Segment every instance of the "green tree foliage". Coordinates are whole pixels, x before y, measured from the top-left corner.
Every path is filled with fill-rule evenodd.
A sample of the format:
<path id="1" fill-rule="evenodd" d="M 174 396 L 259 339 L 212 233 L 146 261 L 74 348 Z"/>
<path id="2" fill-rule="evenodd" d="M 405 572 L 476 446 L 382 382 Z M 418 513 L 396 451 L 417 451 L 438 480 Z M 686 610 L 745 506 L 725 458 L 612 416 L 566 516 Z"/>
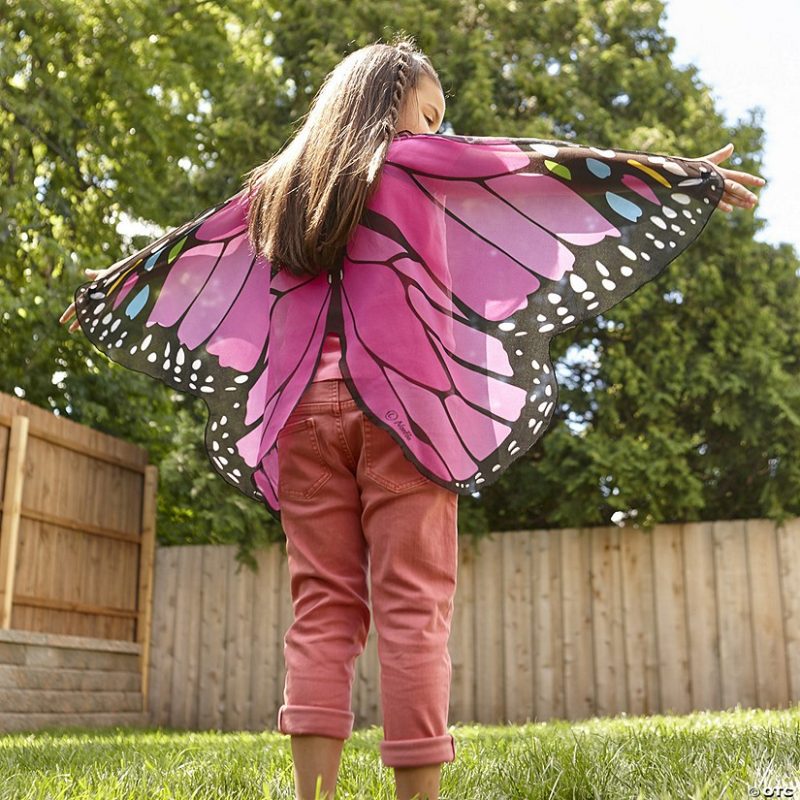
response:
<path id="1" fill-rule="evenodd" d="M 0 314 L 4 344 L 0 352 L 0 389 L 104 431 L 144 445 L 161 469 L 157 529 L 161 542 L 239 541 L 244 560 L 256 543 L 283 535 L 267 512 L 216 477 L 202 449 L 206 409 L 202 400 L 178 393 L 144 375 L 120 367 L 99 354 L 79 332 L 71 334 L 57 320 L 88 267 L 104 268 L 158 236 L 159 229 L 125 239 L 116 230 L 120 222 L 145 220 L 165 230 L 178 225 L 236 190 L 242 173 L 261 155 L 278 148 L 289 121 L 280 77 L 268 54 L 269 15 L 256 14 L 258 3 L 239 3 L 235 13 L 223 3 L 36 2 L 4 2 L 0 18 Z"/>
<path id="2" fill-rule="evenodd" d="M 237 541 L 245 561 L 254 545 L 283 536 L 267 512 L 216 477 L 203 450 L 206 405 L 103 358 L 79 333 L 70 334 L 57 321 L 87 267 L 105 267 L 158 235 L 158 229 L 130 237 L 118 233 L 118 223 L 137 219 L 168 230 L 238 189 L 244 171 L 268 158 L 292 135 L 325 74 L 347 51 L 404 30 L 414 34 L 439 71 L 448 101 L 445 129 L 457 133 L 565 138 L 605 146 L 697 157 L 733 140 L 738 155 L 725 163 L 757 173 L 764 134 L 758 112 L 729 129 L 693 69 L 672 64 L 674 42 L 663 30 L 664 3 L 605 0 L 470 3 L 454 0 L 402 3 L 332 0 L 167 2 L 0 0 L 0 325 L 0 389 L 148 448 L 160 471 L 158 532 L 161 542 Z M 751 212 L 716 213 L 701 237 L 659 277 L 617 307 L 553 341 L 552 353 L 561 380 L 557 417 L 548 433 L 496 485 L 460 502 L 461 532 L 607 523 L 616 511 L 648 526 L 658 521 L 794 515 L 800 511 L 798 365 L 798 258 L 791 246 L 774 247 L 753 241 L 763 223 Z"/>

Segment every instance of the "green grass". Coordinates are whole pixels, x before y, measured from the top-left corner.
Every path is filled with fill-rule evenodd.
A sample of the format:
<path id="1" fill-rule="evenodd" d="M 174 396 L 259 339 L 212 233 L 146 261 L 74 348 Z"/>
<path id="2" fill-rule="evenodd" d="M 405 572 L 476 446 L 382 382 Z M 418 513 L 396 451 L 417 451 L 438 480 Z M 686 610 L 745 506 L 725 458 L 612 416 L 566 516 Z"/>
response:
<path id="1" fill-rule="evenodd" d="M 740 709 L 675 716 L 595 718 L 575 723 L 560 721 L 513 726 L 453 725 L 450 729 L 456 739 L 456 761 L 443 766 L 441 800 L 503 800 L 507 798 L 607 798 L 625 800 L 779 797 L 800 796 L 800 706 L 780 711 Z M 280 733 L 184 732 L 165 728 L 92 730 L 51 728 L 43 732 L 0 735 L 0 800 L 186 800 L 204 798 L 280 800 L 294 798 L 290 737 Z M 336 800 L 390 800 L 394 797 L 392 770 L 381 765 L 378 749 L 382 728 L 357 729 L 345 745 Z"/>

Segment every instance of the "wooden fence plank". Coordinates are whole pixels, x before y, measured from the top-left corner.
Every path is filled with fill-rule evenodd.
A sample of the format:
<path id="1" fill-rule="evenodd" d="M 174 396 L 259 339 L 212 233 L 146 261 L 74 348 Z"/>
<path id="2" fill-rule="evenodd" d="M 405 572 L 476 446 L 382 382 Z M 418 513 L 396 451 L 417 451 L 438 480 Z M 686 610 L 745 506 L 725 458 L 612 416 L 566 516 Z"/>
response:
<path id="1" fill-rule="evenodd" d="M 571 719 L 584 719 L 594 714 L 596 693 L 594 683 L 594 646 L 591 627 L 592 604 L 589 578 L 590 560 L 588 529 L 566 528 L 558 532 L 561 539 L 561 559 L 560 568 L 562 581 L 563 631 L 564 646 L 563 651 L 563 663 L 566 715 Z"/>
<path id="2" fill-rule="evenodd" d="M 789 683 L 787 670 L 786 645 L 783 635 L 783 612 L 781 600 L 777 539 L 774 524 L 768 520 L 744 520 L 745 528 L 753 638 L 756 688 L 756 703 L 759 708 L 782 708 L 789 704 Z"/>
<path id="3" fill-rule="evenodd" d="M 482 689 L 476 696 L 476 720 L 482 723 L 493 723 L 505 719 L 506 711 L 503 692 L 504 660 L 502 637 L 504 594 L 502 567 L 502 559 L 498 556 L 502 545 L 501 537 L 506 534 L 502 533 L 488 540 L 484 538 L 479 545 L 479 551 L 475 561 L 475 679 Z"/>
<path id="4" fill-rule="evenodd" d="M 714 555 L 713 526 L 710 522 L 685 523 L 682 527 L 683 546 L 686 568 L 686 601 L 689 618 L 687 629 L 690 657 L 690 706 L 695 709 L 715 709 L 721 706 L 721 677 L 715 560 Z"/>
<path id="5" fill-rule="evenodd" d="M 532 633 L 534 701 L 534 721 L 566 716 L 564 682 L 564 640 L 560 537 L 548 530 L 536 530 L 531 533 L 530 566 L 532 581 L 532 606 L 530 622 Z"/>
<path id="6" fill-rule="evenodd" d="M 14 596 L 20 521 L 20 514 L 25 476 L 25 465 L 28 446 L 29 421 L 26 416 L 14 415 L 11 420 L 4 488 L 2 522 L 0 526 L 0 629 L 9 629 L 11 625 L 13 596 Z"/>
<path id="7" fill-rule="evenodd" d="M 201 568 L 203 589 L 200 610 L 202 622 L 200 632 L 200 655 L 198 711 L 198 726 L 204 730 L 223 730 L 225 656 L 226 604 L 229 589 L 227 564 L 231 549 L 224 547 L 205 545 L 202 549 L 202 564 Z"/>
<path id="8" fill-rule="evenodd" d="M 263 548 L 253 554 L 258 566 L 258 573 L 254 580 L 253 586 L 251 616 L 252 630 L 250 636 L 252 642 L 250 695 L 252 699 L 250 725 L 253 730 L 264 730 L 272 727 L 277 708 L 274 703 L 275 695 L 274 657 L 277 628 L 274 606 L 275 598 L 274 587 L 277 580 L 276 564 L 277 546 Z"/>
<path id="9" fill-rule="evenodd" d="M 185 727 L 189 729 L 197 729 L 198 723 L 200 670 L 201 654 L 201 639 L 200 635 L 202 620 L 200 612 L 202 608 L 202 596 L 204 588 L 202 571 L 204 545 L 194 545 L 189 548 L 188 574 L 185 589 L 192 601 L 188 621 L 188 629 L 184 640 L 187 651 L 185 678 L 186 682 L 185 693 L 187 704 L 185 722 Z"/>
<path id="10" fill-rule="evenodd" d="M 591 531 L 590 540 L 590 583 L 592 594 L 592 616 L 595 659 L 596 713 L 605 716 L 614 716 L 627 708 L 627 683 L 622 605 L 619 529 L 598 528 Z"/>
<path id="11" fill-rule="evenodd" d="M 800 592 L 796 591 L 800 583 L 800 518 L 795 518 L 776 528 L 776 534 L 780 564 L 779 573 L 781 600 L 783 611 L 783 623 L 782 634 L 785 644 L 788 678 L 789 703 L 794 704 L 800 702 Z"/>
<path id="12" fill-rule="evenodd" d="M 499 543 L 503 572 L 503 585 L 505 592 L 505 623 L 503 632 L 504 654 L 504 671 L 503 682 L 505 707 L 509 721 L 520 723 L 532 720 L 535 714 L 534 698 L 532 627 L 531 622 L 532 591 L 530 565 L 531 536 L 529 532 L 504 533 Z"/>
<path id="13" fill-rule="evenodd" d="M 170 700 L 170 726 L 178 728 L 187 729 L 191 712 L 190 703 L 191 695 L 189 689 L 190 662 L 189 642 L 190 628 L 192 624 L 194 610 L 197 599 L 189 589 L 189 585 L 193 563 L 193 554 L 197 552 L 194 546 L 179 547 L 177 572 L 175 578 L 176 583 L 180 589 L 177 594 L 177 601 L 175 611 L 175 623 L 173 631 L 174 641 L 173 645 L 172 668 L 173 673 Z"/>
<path id="14" fill-rule="evenodd" d="M 286 634 L 293 621 L 293 612 L 290 583 L 291 577 L 286 556 L 284 556 L 281 566 L 279 583 L 281 600 L 279 622 L 279 628 L 281 639 L 281 647 L 280 674 L 279 672 L 281 706 L 284 702 L 285 692 L 286 672 L 284 650 L 284 645 Z M 276 728 L 277 726 L 277 713 L 276 715 Z"/>
<path id="15" fill-rule="evenodd" d="M 252 604 L 248 602 L 252 591 L 253 573 L 249 567 L 236 561 L 235 557 L 229 556 L 225 652 L 225 680 L 224 691 L 226 700 L 223 718 L 225 730 L 244 729 L 250 714 L 251 699 L 249 694 L 251 661 L 249 651 L 249 615 Z"/>
<path id="16" fill-rule="evenodd" d="M 148 706 L 152 725 L 171 725 L 171 691 L 174 668 L 174 634 L 178 595 L 177 574 L 181 547 L 157 547 L 155 563 L 154 584 L 154 609 L 155 615 L 152 630 L 152 641 L 150 661 L 150 688 Z"/>
<path id="17" fill-rule="evenodd" d="M 655 604 L 660 683 L 660 706 L 668 713 L 687 713 L 691 708 L 689 656 L 687 624 L 687 617 L 681 525 L 660 525 L 652 530 L 654 572 Z"/>
<path id="18" fill-rule="evenodd" d="M 475 720 L 474 639 L 474 564 L 476 558 L 474 542 L 460 536 L 458 543 L 459 557 L 453 619 L 451 625 L 451 635 L 448 644 L 452 669 L 450 698 L 449 719 L 468 720 Z"/>
<path id="19" fill-rule="evenodd" d="M 282 538 L 276 545 L 272 575 L 273 605 L 273 620 L 275 635 L 272 657 L 272 679 L 274 688 L 273 715 L 269 725 L 270 729 L 276 729 L 278 709 L 283 704 L 283 697 L 285 674 L 284 651 L 284 621 L 291 610 L 290 597 L 284 595 L 284 590 L 288 590 L 288 569 L 286 545 L 286 539 Z"/>
<path id="20" fill-rule="evenodd" d="M 139 554 L 138 573 L 137 609 L 138 615 L 135 628 L 135 639 L 142 647 L 141 653 L 142 691 L 144 709 L 148 708 L 149 674 L 149 653 L 152 625 L 153 579 L 156 536 L 158 466 L 148 465 L 145 470 L 141 514 L 142 534 Z"/>
<path id="21" fill-rule="evenodd" d="M 724 523 L 714 522 L 713 527 L 717 581 L 717 604 L 719 617 L 721 673 L 721 700 L 724 708 L 731 708 L 738 703 L 745 707 L 753 707 L 756 702 L 755 669 L 753 649 L 753 635 L 744 520 L 731 520 Z"/>
<path id="22" fill-rule="evenodd" d="M 655 712 L 659 705 L 658 669 L 656 640 L 652 556 L 652 536 L 638 527 L 627 526 L 620 529 L 620 553 L 622 592 L 622 613 L 625 629 L 624 641 L 626 670 L 628 676 L 626 706 L 628 713 L 641 715 Z"/>

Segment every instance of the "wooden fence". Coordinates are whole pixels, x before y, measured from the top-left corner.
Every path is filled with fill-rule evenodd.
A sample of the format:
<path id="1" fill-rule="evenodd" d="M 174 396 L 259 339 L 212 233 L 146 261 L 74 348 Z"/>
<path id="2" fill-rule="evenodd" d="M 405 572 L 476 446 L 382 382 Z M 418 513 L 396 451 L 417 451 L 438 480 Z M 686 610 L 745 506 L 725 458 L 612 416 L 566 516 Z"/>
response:
<path id="1" fill-rule="evenodd" d="M 73 690 L 81 696 L 59 695 L 63 714 L 114 710 L 91 693 L 105 685 L 98 675 L 59 674 L 65 664 L 108 671 L 101 640 L 113 640 L 139 658 L 142 694 L 153 723 L 193 729 L 274 729 L 284 684 L 283 637 L 292 619 L 285 545 L 258 551 L 259 574 L 237 564 L 234 545 L 155 548 L 156 471 L 143 450 L 0 392 L 0 631 L 0 706 L 17 714 L 14 726 L 24 726 L 30 709 L 46 714 L 55 697 L 45 692 Z M 478 545 L 461 538 L 458 583 L 450 648 L 453 667 L 450 721 L 497 723 L 558 718 L 574 720 L 596 715 L 665 713 L 734 707 L 786 707 L 800 701 L 800 544 L 800 518 L 779 527 L 764 519 L 657 526 L 652 532 L 616 527 L 498 533 Z M 359 659 L 352 703 L 358 727 L 381 723 L 376 631 L 373 620 L 365 653 Z M 137 691 L 124 658 L 120 671 L 108 693 Z"/>
<path id="2" fill-rule="evenodd" d="M 652 532 L 614 527 L 495 533 L 476 547 L 461 538 L 458 581 L 450 646 L 453 670 L 449 720 L 493 724 L 557 718 L 576 720 L 595 715 L 674 713 L 735 707 L 786 707 L 800 700 L 800 561 L 800 517 L 779 528 L 767 520 L 742 520 L 657 526 Z M 258 551 L 258 575 L 234 561 L 234 546 L 190 546 L 158 548 L 156 556 L 149 706 L 152 723 L 190 729 L 274 729 L 284 683 L 283 637 L 292 617 L 284 544 Z M 381 724 L 376 631 L 373 618 L 366 650 L 359 660 L 352 701 L 356 727 Z"/>
<path id="3" fill-rule="evenodd" d="M 63 646 L 70 636 L 84 637 L 99 652 L 98 639 L 136 643 L 142 672 L 141 692 L 146 697 L 154 547 L 157 468 L 147 464 L 147 450 L 59 416 L 7 394 L 0 393 L 0 485 L 2 492 L 0 539 L 0 629 L 53 634 L 53 646 Z M 27 646 L 18 642 L 3 644 L 3 654 L 18 659 L 23 647 L 46 646 L 46 639 L 33 637 Z"/>

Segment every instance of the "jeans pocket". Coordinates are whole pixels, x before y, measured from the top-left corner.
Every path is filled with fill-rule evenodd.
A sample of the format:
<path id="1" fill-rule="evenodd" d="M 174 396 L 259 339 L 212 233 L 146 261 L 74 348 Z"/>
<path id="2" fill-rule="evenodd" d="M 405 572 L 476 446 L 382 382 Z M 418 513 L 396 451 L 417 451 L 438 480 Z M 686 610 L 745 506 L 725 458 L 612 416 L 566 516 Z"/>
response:
<path id="1" fill-rule="evenodd" d="M 428 477 L 422 474 L 408 458 L 401 447 L 386 430 L 375 424 L 362 412 L 361 416 L 365 459 L 365 472 L 368 477 L 391 492 L 399 493 L 427 485 L 436 485 Z"/>
<path id="2" fill-rule="evenodd" d="M 312 416 L 287 422 L 277 435 L 276 442 L 279 471 L 278 495 L 298 499 L 310 499 L 330 479 L 333 473 L 323 457 L 319 442 L 316 421 Z"/>

